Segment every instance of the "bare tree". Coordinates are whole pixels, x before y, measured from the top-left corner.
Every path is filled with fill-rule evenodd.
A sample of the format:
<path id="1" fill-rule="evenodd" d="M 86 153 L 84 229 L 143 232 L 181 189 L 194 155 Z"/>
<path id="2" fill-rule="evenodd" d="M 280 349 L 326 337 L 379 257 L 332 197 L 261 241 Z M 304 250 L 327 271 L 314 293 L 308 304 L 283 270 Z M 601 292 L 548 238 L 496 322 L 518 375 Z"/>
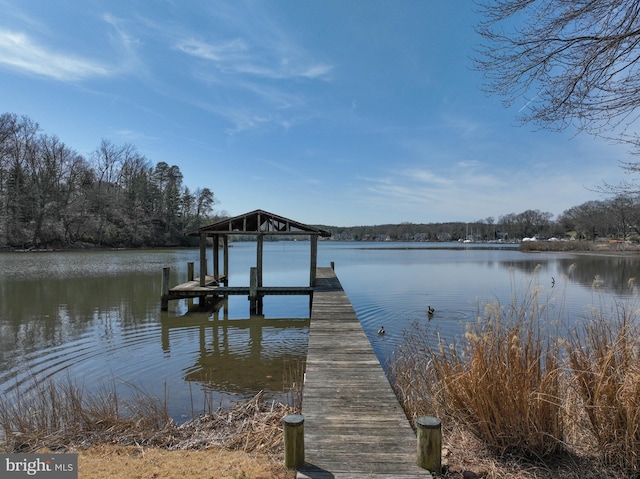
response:
<path id="1" fill-rule="evenodd" d="M 635 135 L 625 133 L 625 129 L 638 119 L 640 100 L 640 1 L 629 0 L 480 0 L 480 8 L 485 20 L 479 25 L 478 30 L 483 39 L 475 65 L 485 74 L 487 92 L 504 96 L 506 105 L 522 104 L 520 119 L 524 122 L 533 122 L 546 128 L 563 129 L 570 125 L 597 135 L 612 134 L 619 140 L 634 142 L 637 148 L 640 144 Z"/>
<path id="2" fill-rule="evenodd" d="M 612 225 L 609 202 L 601 201 L 589 201 L 580 205 L 572 207 L 565 211 L 559 216 L 557 221 L 566 234 L 569 234 L 577 239 L 590 239 L 595 241 L 598 236 L 608 236 L 612 231 Z"/>

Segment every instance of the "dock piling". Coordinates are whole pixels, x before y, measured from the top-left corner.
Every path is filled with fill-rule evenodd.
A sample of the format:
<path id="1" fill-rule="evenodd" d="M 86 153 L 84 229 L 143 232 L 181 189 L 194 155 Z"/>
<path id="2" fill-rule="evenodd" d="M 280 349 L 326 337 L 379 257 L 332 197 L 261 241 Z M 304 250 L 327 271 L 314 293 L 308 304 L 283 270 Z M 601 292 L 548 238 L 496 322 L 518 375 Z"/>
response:
<path id="1" fill-rule="evenodd" d="M 440 475 L 442 466 L 441 463 L 442 436 L 441 427 L 441 421 L 435 417 L 429 416 L 417 417 L 417 465 L 422 468 L 427 470 L 436 475 Z"/>
<path id="2" fill-rule="evenodd" d="M 304 416 L 297 414 L 291 414 L 284 417 L 282 421 L 283 424 L 285 449 L 284 454 L 284 466 L 290 469 L 296 469 L 302 466 L 305 462 L 304 443 Z"/>

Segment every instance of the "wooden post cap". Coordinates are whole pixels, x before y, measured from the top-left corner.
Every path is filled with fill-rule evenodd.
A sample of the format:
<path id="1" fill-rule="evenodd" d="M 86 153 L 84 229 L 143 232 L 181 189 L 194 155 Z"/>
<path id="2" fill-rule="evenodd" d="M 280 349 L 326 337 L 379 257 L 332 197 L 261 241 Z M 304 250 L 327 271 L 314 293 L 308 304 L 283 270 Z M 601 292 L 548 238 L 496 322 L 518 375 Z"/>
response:
<path id="1" fill-rule="evenodd" d="M 418 426 L 429 429 L 436 429 L 441 427 L 441 422 L 438 418 L 431 416 L 422 416 L 417 418 L 416 422 L 417 422 Z"/>
<path id="2" fill-rule="evenodd" d="M 303 415 L 295 414 L 291 414 L 286 416 L 285 416 L 282 421 L 288 426 L 298 426 L 304 423 L 304 417 Z"/>

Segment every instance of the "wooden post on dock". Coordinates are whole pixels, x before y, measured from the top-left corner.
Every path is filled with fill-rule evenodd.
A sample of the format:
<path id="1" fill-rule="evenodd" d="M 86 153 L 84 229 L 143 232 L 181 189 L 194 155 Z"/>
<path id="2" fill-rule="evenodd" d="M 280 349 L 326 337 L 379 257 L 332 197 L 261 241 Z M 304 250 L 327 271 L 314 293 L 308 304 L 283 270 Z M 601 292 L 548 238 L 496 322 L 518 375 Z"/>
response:
<path id="1" fill-rule="evenodd" d="M 297 469 L 304 465 L 305 460 L 304 441 L 304 416 L 296 414 L 291 414 L 284 417 L 282 421 L 283 424 L 285 449 L 284 454 L 284 466 L 290 469 Z"/>
<path id="2" fill-rule="evenodd" d="M 169 282 L 170 272 L 170 267 L 164 267 L 163 270 L 162 282 L 161 305 L 161 311 L 168 311 Z"/>
<path id="3" fill-rule="evenodd" d="M 435 417 L 429 416 L 417 417 L 417 465 L 422 468 L 427 470 L 434 474 L 441 475 L 442 434 L 441 429 L 441 421 Z"/>
<path id="4" fill-rule="evenodd" d="M 194 279 L 194 262 L 188 262 L 187 265 L 187 281 L 193 281 Z"/>

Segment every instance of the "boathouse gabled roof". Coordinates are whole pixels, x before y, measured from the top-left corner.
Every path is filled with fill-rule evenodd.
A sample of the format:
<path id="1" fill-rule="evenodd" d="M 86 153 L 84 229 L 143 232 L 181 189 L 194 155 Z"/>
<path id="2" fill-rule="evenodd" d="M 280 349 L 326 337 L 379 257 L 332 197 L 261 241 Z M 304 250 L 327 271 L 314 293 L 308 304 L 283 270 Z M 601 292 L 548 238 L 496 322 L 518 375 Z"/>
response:
<path id="1" fill-rule="evenodd" d="M 206 233 L 208 236 L 213 235 L 248 234 L 291 235 L 315 235 L 325 237 L 330 237 L 331 233 L 327 231 L 311 226 L 261 210 L 257 210 L 234 217 L 226 219 L 200 228 L 187 234 L 191 236 L 198 236 L 202 233 Z"/>

